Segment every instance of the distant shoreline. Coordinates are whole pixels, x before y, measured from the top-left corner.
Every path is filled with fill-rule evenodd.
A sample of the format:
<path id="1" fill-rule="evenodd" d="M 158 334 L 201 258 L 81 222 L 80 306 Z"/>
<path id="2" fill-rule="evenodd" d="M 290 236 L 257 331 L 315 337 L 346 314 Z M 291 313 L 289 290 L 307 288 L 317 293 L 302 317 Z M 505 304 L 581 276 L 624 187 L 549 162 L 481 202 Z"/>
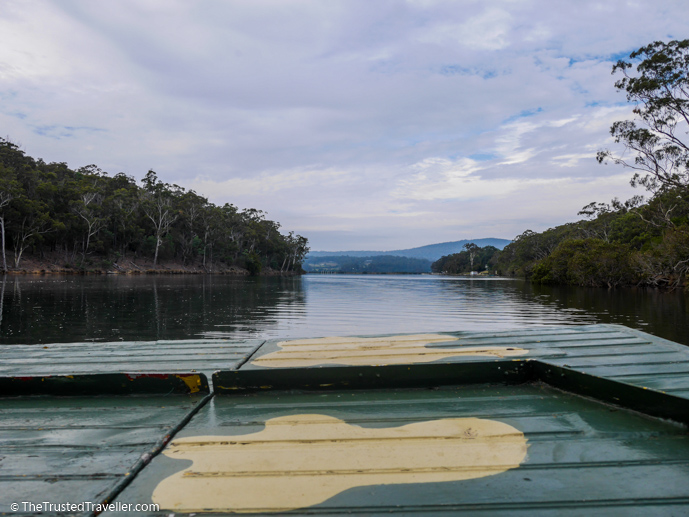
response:
<path id="1" fill-rule="evenodd" d="M 154 266 L 151 260 L 126 259 L 108 264 L 88 264 L 83 267 L 68 265 L 61 265 L 54 260 L 43 260 L 26 257 L 19 268 L 9 268 L 6 274 L 15 276 L 34 275 L 179 275 L 207 275 L 250 276 L 249 270 L 238 266 L 219 263 L 204 267 L 200 264 L 185 265 L 178 262 L 170 262 L 162 261 Z M 297 276 L 302 273 L 291 271 L 282 272 L 265 267 L 257 276 Z"/>

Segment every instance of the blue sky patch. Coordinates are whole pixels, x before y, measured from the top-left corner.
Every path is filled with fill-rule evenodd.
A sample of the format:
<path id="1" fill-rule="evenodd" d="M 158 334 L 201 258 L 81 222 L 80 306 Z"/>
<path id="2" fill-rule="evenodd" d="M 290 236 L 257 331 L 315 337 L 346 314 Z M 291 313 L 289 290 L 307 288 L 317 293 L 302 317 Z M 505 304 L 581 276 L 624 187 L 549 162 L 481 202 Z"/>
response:
<path id="1" fill-rule="evenodd" d="M 462 75 L 463 76 L 479 76 L 484 79 L 490 79 L 498 76 L 498 72 L 493 69 L 488 69 L 470 68 L 457 65 L 445 65 L 440 68 L 439 73 L 446 76 Z"/>
<path id="2" fill-rule="evenodd" d="M 542 106 L 534 109 L 522 110 L 521 112 L 506 119 L 505 119 L 503 123 L 509 123 L 518 120 L 518 119 L 530 117 L 543 112 Z"/>
<path id="3" fill-rule="evenodd" d="M 478 162 L 492 160 L 498 158 L 497 154 L 491 153 L 477 153 L 469 156 L 467 157 L 475 161 L 480 161 Z"/>
<path id="4" fill-rule="evenodd" d="M 33 126 L 32 131 L 36 134 L 56 139 L 67 138 L 73 137 L 75 132 L 85 132 L 89 133 L 106 131 L 104 129 L 100 128 L 85 126 L 70 126 L 48 125 L 41 126 Z"/>

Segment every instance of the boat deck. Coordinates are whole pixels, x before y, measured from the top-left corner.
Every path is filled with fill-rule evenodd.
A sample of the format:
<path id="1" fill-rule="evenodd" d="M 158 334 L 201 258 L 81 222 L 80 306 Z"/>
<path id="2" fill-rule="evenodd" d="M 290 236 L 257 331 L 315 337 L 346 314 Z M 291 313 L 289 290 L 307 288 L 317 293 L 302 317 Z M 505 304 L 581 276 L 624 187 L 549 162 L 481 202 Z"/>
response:
<path id="1" fill-rule="evenodd" d="M 620 325 L 541 327 L 494 333 L 467 332 L 271 341 L 192 340 L 138 343 L 90 343 L 0 346 L 0 512 L 15 515 L 95 515 L 101 510 L 95 504 L 115 504 L 102 515 L 129 515 L 122 505 L 157 503 L 160 511 L 134 511 L 140 515 L 252 513 L 256 514 L 361 515 L 689 515 L 689 348 Z M 54 505 L 86 503 L 71 509 Z"/>

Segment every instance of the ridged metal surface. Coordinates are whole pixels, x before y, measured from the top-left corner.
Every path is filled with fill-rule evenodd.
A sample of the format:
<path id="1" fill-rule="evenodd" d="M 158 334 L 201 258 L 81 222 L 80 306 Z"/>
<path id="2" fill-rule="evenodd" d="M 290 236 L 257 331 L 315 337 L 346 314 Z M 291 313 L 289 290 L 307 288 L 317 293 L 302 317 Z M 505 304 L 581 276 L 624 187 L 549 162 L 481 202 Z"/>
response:
<path id="1" fill-rule="evenodd" d="M 0 376 L 54 375 L 100 373 L 141 372 L 153 373 L 204 372 L 209 374 L 218 369 L 234 370 L 253 353 L 264 341 L 260 340 L 235 341 L 208 339 L 203 340 L 97 343 L 79 343 L 36 345 L 10 345 L 0 346 Z"/>
<path id="2" fill-rule="evenodd" d="M 238 509 L 225 504 L 230 500 L 244 502 L 241 476 L 260 486 L 268 506 L 272 492 L 289 491 L 296 515 L 451 515 L 684 515 L 689 513 L 689 438 L 685 427 L 620 410 L 540 385 L 447 387 L 435 390 L 394 390 L 311 392 L 271 391 L 257 394 L 217 397 L 201 411 L 118 499 L 123 502 L 160 502 L 162 515 L 195 510 L 183 507 L 186 493 L 192 500 L 199 477 L 214 483 L 216 497 L 208 497 L 206 510 L 221 513 Z M 524 434 L 528 454 L 518 465 L 509 465 L 513 458 L 501 459 L 500 437 L 494 436 L 496 456 L 488 460 L 508 468 L 470 479 L 436 482 L 429 466 L 419 467 L 412 458 L 404 467 L 385 471 L 388 483 L 376 483 L 381 474 L 380 457 L 408 456 L 409 437 L 400 438 L 404 429 L 415 429 L 415 424 L 466 418 L 503 423 Z M 374 444 L 379 452 L 343 462 L 343 450 L 362 453 L 368 450 L 350 446 L 353 439 L 314 441 L 311 429 L 333 419 L 380 437 Z M 301 495 L 320 490 L 334 476 L 347 479 L 346 488 L 315 504 L 302 504 L 310 499 Z M 228 444 L 256 452 L 252 468 L 240 467 Z M 477 467 L 468 453 L 451 468 L 474 475 Z M 281 422 L 276 435 L 260 443 L 256 441 L 270 421 Z M 177 488 L 176 509 L 172 499 L 154 495 L 170 482 Z M 424 460 L 439 451 L 415 435 Z M 204 447 L 211 450 L 217 469 L 204 469 Z M 303 450 L 314 454 L 299 453 L 292 463 L 284 462 L 291 452 Z M 478 426 L 474 444 L 487 443 Z M 174 451 L 186 446 L 187 457 L 177 459 Z M 308 462 L 312 455 L 321 456 L 315 465 Z M 389 481 L 396 471 L 401 482 Z M 449 455 L 454 437 L 447 437 Z M 244 511 L 261 511 L 260 505 Z M 290 422 L 304 430 L 290 429 Z M 217 457 L 226 454 L 224 463 Z"/>
<path id="3" fill-rule="evenodd" d="M 509 359 L 533 360 L 620 382 L 634 386 L 672 394 L 689 399 L 689 348 L 639 331 L 616 325 L 589 325 L 585 326 L 543 327 L 502 332 L 489 332 L 441 333 L 449 337 L 445 343 L 429 342 L 424 355 L 439 356 L 437 350 L 478 350 L 490 348 L 521 349 L 528 351 L 522 355 L 505 357 Z M 321 370 L 335 364 L 346 365 L 353 355 L 360 355 L 362 351 L 356 351 L 350 356 L 351 349 L 341 342 L 335 352 L 329 352 L 327 343 L 322 345 L 323 351 L 338 358 L 319 365 L 309 361 L 314 354 L 313 350 L 285 353 L 293 363 L 301 358 L 304 362 L 302 369 L 317 368 Z M 241 378 L 241 371 L 252 371 L 255 379 L 261 371 L 266 372 L 266 381 L 280 368 L 262 366 L 262 358 L 266 356 L 278 357 L 287 348 L 275 340 L 266 343 L 236 375 Z M 392 363 L 390 351 L 382 344 L 365 350 L 369 364 L 381 366 Z M 458 355 L 438 358 L 432 364 L 455 362 L 472 362 L 485 363 L 490 359 L 479 355 Z M 404 361 L 410 364 L 416 363 L 413 357 L 407 357 Z M 399 354 L 407 354 L 402 347 Z"/>
<path id="4" fill-rule="evenodd" d="M 147 465 L 115 500 L 121 503 L 161 502 L 161 512 L 211 510 L 222 514 L 239 508 L 221 497 L 184 507 L 184 494 L 198 494 L 200 489 L 183 483 L 207 480 L 214 494 L 271 494 L 316 490 L 316 484 L 337 478 L 339 490 L 318 488 L 321 500 L 303 499 L 267 504 L 264 509 L 294 508 L 297 514 L 521 515 L 689 515 L 689 437 L 687 426 L 642 415 L 624 408 L 689 424 L 689 348 L 614 324 L 576 327 L 543 327 L 500 332 L 442 333 L 450 339 L 399 347 L 402 360 L 387 365 L 395 352 L 378 339 L 349 346 L 345 341 L 323 351 L 327 364 L 314 363 L 313 342 L 289 357 L 309 359 L 304 365 L 281 368 L 260 359 L 284 349 L 278 342 L 209 340 L 0 347 L 0 376 L 17 380 L 49 374 L 92 384 L 93 397 L 22 397 L 0 399 L 0 511 L 13 501 L 97 500 L 115 493 L 131 467 L 142 468 L 141 457 L 156 453 L 172 432 L 181 429 L 167 448 Z M 194 372 L 214 373 L 216 396 L 186 424 L 201 395 L 100 397 L 92 373 L 146 372 L 154 377 Z M 454 449 L 436 446 L 440 443 L 467 445 L 467 458 L 492 455 L 489 466 L 428 458 Z M 260 503 L 240 499 L 241 508 L 261 511 Z M 518 452 L 520 435 L 527 441 L 526 456 L 520 460 Z M 502 435 L 518 440 L 506 455 Z M 497 348 L 503 350 L 503 357 L 474 353 Z M 471 447 L 471 440 L 491 445 L 482 451 Z M 195 461 L 194 454 L 204 449 L 207 459 Z M 459 427 L 445 435 L 450 420 Z M 616 404 L 612 407 L 574 394 Z M 419 450 L 424 461 L 414 459 L 413 450 Z M 355 349 L 356 364 L 347 365 Z M 501 424 L 511 427 L 501 435 Z"/>
<path id="5" fill-rule="evenodd" d="M 33 515 L 37 512 L 23 503 L 100 503 L 119 485 L 130 476 L 137 465 L 151 457 L 167 440 L 171 431 L 203 400 L 202 396 L 180 395 L 163 397 L 149 396 L 136 397 L 42 397 L 0 398 L 0 513 L 10 515 Z M 87 506 L 83 512 L 66 512 L 67 514 L 92 515 Z M 65 512 L 43 510 L 43 515 L 59 515 Z M 19 511 L 12 511 L 11 503 L 19 503 Z"/>

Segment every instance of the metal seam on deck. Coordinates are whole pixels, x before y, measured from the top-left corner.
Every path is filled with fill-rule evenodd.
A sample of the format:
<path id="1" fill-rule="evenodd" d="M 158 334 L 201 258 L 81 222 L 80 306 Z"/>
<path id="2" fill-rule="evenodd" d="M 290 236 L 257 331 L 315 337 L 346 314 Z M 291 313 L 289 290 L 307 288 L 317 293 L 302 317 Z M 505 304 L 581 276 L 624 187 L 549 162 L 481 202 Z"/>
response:
<path id="1" fill-rule="evenodd" d="M 213 390 L 207 395 L 194 407 L 185 416 L 166 436 L 159 440 L 154 445 L 154 452 L 147 454 L 145 459 L 141 458 L 135 463 L 135 468 L 131 469 L 131 474 L 113 489 L 106 497 L 105 502 L 111 501 L 128 485 L 132 482 L 141 471 L 146 467 L 153 457 L 160 453 L 164 449 L 166 445 L 180 430 L 184 428 L 194 415 L 204 407 L 214 396 L 216 392 Z M 550 357 L 545 358 L 531 359 L 527 361 L 533 365 L 540 364 L 548 368 L 548 366 L 563 369 L 562 365 L 555 364 L 549 361 L 553 361 L 552 352 L 560 347 L 556 346 L 549 347 L 549 342 L 536 342 L 542 346 L 544 351 L 550 352 Z M 652 504 L 686 504 L 687 498 L 666 498 L 657 500 L 655 499 L 640 499 L 636 501 L 652 501 Z M 530 433 L 528 434 L 538 440 L 548 435 L 554 436 L 581 435 L 581 432 L 565 431 L 557 432 Z M 238 369 L 252 359 L 251 358 L 257 354 L 266 343 L 266 341 L 262 341 L 253 348 L 250 353 L 245 356 L 239 365 L 234 366 Z M 633 384 L 611 379 L 611 377 L 624 377 L 624 375 L 603 375 L 599 378 L 616 384 L 641 389 L 646 389 L 637 384 Z M 641 343 L 631 343 L 627 344 L 619 343 L 615 346 L 642 346 L 651 344 L 655 345 L 664 346 L 660 343 L 650 342 L 645 342 Z M 582 372 L 580 368 L 587 368 L 584 366 L 577 366 L 578 370 L 573 368 L 572 371 L 593 379 L 599 379 L 590 373 Z M 574 390 L 563 389 L 563 391 L 576 394 L 585 398 L 596 398 Z M 689 460 L 669 460 L 669 462 L 662 463 L 686 465 Z M 652 462 L 637 462 L 630 462 L 629 464 L 650 465 L 656 464 Z M 656 364 L 675 364 L 689 362 L 687 361 L 675 361 L 675 362 L 653 363 Z M 649 389 L 648 391 L 655 393 L 659 395 L 664 395 L 663 392 L 656 389 Z M 602 365 L 609 368 L 624 366 L 624 364 Z M 22 446 L 8 446 L 8 448 L 19 450 Z M 619 506 L 618 500 L 609 500 L 613 502 L 613 506 Z M 625 462 L 608 462 L 612 465 L 617 465 Z M 583 507 L 580 501 L 576 501 L 576 507 Z M 575 349 L 584 347 L 573 346 L 569 347 L 561 347 L 562 348 L 570 348 Z M 599 501 L 593 501 L 595 507 L 600 506 Z M 528 507 L 540 507 L 538 502 Z M 551 383 L 544 379 L 542 381 L 553 387 Z M 664 349 L 661 353 L 673 353 Z M 264 371 L 267 376 L 272 371 Z M 536 374 L 535 378 L 541 378 L 540 374 Z M 51 476 L 45 476 L 40 478 L 43 480 Z M 684 391 L 684 388 L 677 388 L 678 391 Z M 150 442 L 147 444 L 141 444 L 141 446 L 146 445 L 151 446 Z M 427 511 L 429 507 L 424 507 L 423 511 Z M 597 345 L 603 347 L 611 344 Z M 677 397 L 684 400 L 688 397 Z M 640 363 L 628 363 L 636 365 Z M 447 508 L 443 505 L 438 505 L 444 508 Z M 454 505 L 458 508 L 462 505 Z M 471 505 L 472 509 L 477 505 Z M 349 512 L 353 508 L 347 508 Z M 418 510 L 412 509 L 413 513 Z M 599 357 L 594 355 L 588 357 Z M 441 365 L 444 363 L 433 363 Z M 487 363 L 491 361 L 481 361 Z M 629 406 L 622 406 L 625 407 L 629 409 Z M 637 356 L 642 354 L 633 354 Z M 606 357 L 605 354 L 600 357 Z M 562 343 L 562 341 L 558 342 L 554 343 Z M 607 356 L 612 357 L 612 354 Z M 679 373 L 674 374 L 679 376 Z M 594 466 L 601 466 L 597 464 Z M 537 468 L 536 466 L 531 468 Z M 357 509 L 355 508 L 355 514 Z"/>
<path id="2" fill-rule="evenodd" d="M 403 514 L 420 513 L 471 511 L 482 511 L 489 512 L 501 510 L 541 510 L 571 508 L 595 508 L 609 508 L 639 506 L 664 506 L 689 505 L 689 497 L 661 498 L 633 498 L 627 497 L 623 499 L 573 500 L 558 501 L 498 503 L 458 503 L 436 504 L 420 506 L 407 505 L 403 506 L 394 505 L 346 507 L 342 506 L 331 506 L 316 508 L 299 508 L 299 514 L 306 515 L 344 514 L 349 515 L 363 514 L 367 515 L 405 513 Z M 227 513 L 232 510 L 228 508 L 228 512 L 218 511 L 213 512 L 209 515 L 215 515 Z"/>
<path id="3" fill-rule="evenodd" d="M 239 363 L 235 365 L 235 370 L 238 370 L 254 356 L 266 342 L 266 340 L 264 340 L 256 346 L 254 350 L 245 357 L 244 360 L 240 361 Z"/>
<path id="4" fill-rule="evenodd" d="M 170 432 L 156 442 L 151 452 L 146 453 L 139 458 L 135 464 L 120 482 L 115 485 L 101 500 L 98 504 L 105 505 L 113 501 L 137 476 L 155 457 L 159 455 L 176 434 L 183 429 L 196 414 L 215 396 L 212 390 L 194 407 L 170 430 Z M 90 514 L 95 517 L 95 511 Z"/>
<path id="5" fill-rule="evenodd" d="M 490 465 L 421 467 L 406 467 L 402 469 L 398 467 L 384 468 L 349 468 L 308 469 L 225 471 L 198 472 L 191 470 L 184 473 L 185 478 L 249 477 L 312 476 L 368 475 L 391 474 L 405 475 L 411 473 L 481 471 L 491 470 L 506 471 L 510 465 L 503 465 L 495 463 Z M 591 469 L 617 467 L 671 465 L 689 465 L 689 459 L 681 460 L 663 460 L 650 459 L 646 460 L 620 460 L 591 462 L 531 463 L 524 463 L 519 465 L 519 471 L 548 469 L 555 470 L 563 470 L 585 468 Z"/>

